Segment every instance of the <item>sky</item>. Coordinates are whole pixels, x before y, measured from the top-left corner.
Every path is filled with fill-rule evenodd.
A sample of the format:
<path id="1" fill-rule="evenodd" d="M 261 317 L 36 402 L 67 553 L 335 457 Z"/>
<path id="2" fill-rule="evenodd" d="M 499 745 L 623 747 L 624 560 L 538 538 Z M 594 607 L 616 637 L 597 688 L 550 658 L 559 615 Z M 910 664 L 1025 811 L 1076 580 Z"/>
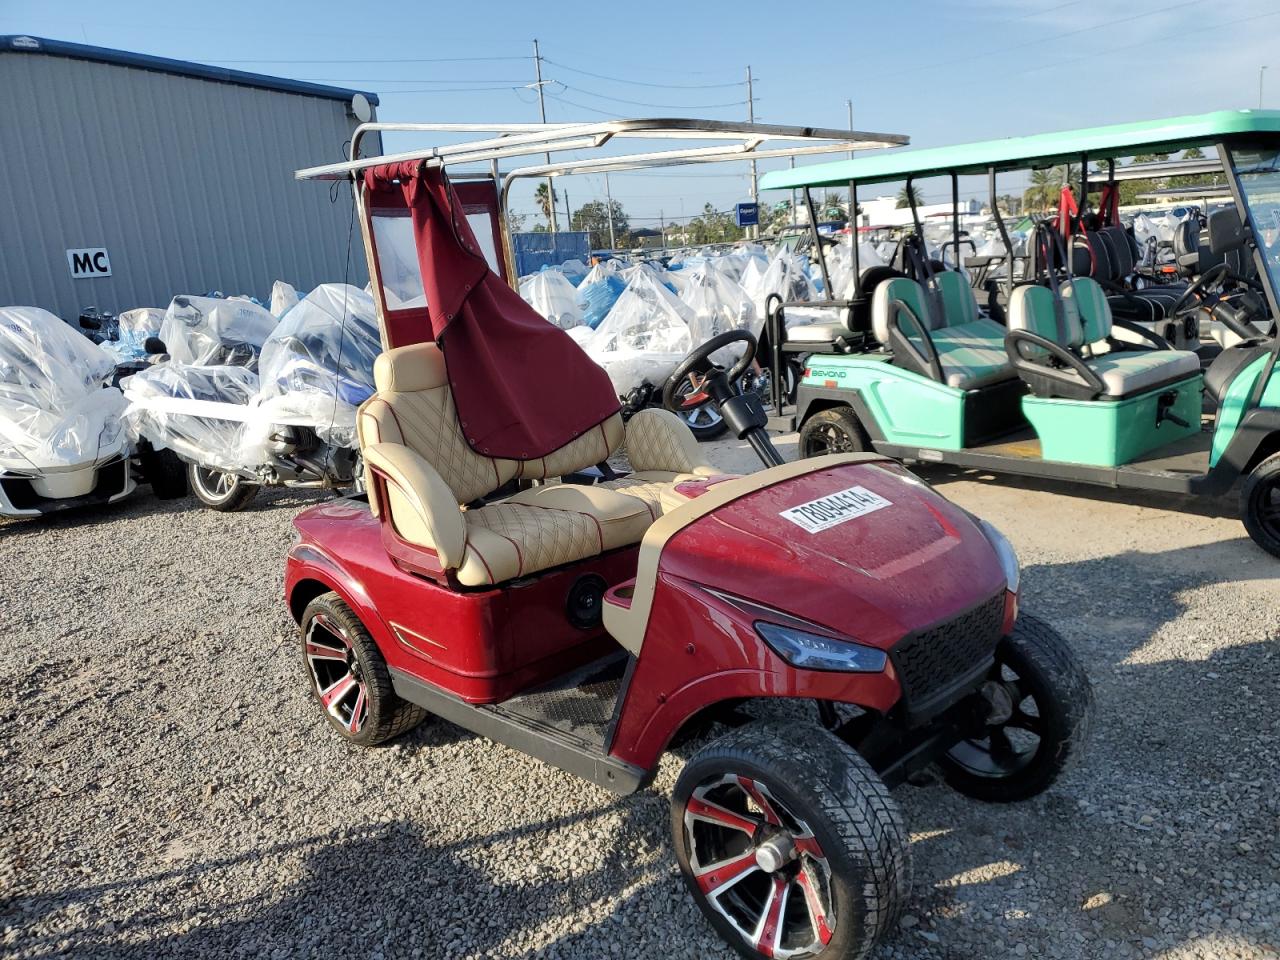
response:
<path id="1" fill-rule="evenodd" d="M 534 2 L 352 4 L 321 0 L 221 0 L 216 4 L 184 0 L 0 0 L 0 34 L 30 34 L 377 92 L 380 120 L 537 122 L 532 40 L 540 42 L 548 122 L 664 116 L 746 119 L 746 67 L 751 67 L 757 121 L 847 128 L 850 99 L 856 130 L 909 134 L 914 146 L 929 146 L 1259 105 L 1259 68 L 1266 67 L 1263 104 L 1280 109 L 1280 4 L 1275 0 L 976 0 L 810 1 L 797 7 L 757 0 L 650 4 Z M 724 210 L 750 195 L 746 164 L 611 175 L 611 192 L 639 227 L 695 215 L 707 201 Z M 605 195 L 601 176 L 559 180 L 573 207 Z M 516 210 L 533 211 L 531 183 L 512 194 Z M 925 199 L 945 199 L 942 184 L 924 184 Z M 406 149 L 412 142 L 391 138 L 387 148 Z"/>

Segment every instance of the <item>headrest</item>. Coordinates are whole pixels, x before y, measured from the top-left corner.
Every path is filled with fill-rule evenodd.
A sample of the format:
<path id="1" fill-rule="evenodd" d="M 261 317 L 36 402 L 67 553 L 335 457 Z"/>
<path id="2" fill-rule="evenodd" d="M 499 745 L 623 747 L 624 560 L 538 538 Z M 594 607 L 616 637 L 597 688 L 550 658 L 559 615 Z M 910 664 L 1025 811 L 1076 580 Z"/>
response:
<path id="1" fill-rule="evenodd" d="M 435 343 L 420 343 L 392 349 L 379 355 L 374 364 L 374 379 L 378 392 L 416 392 L 441 387 L 448 383 L 445 361 L 441 350 Z"/>

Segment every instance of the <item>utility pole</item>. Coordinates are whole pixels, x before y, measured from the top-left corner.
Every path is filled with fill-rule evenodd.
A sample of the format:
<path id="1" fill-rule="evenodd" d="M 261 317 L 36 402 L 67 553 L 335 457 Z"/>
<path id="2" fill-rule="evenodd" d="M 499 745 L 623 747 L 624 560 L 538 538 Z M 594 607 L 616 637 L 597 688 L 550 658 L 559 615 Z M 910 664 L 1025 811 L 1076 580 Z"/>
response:
<path id="1" fill-rule="evenodd" d="M 1264 65 L 1259 68 L 1259 84 L 1258 105 L 1258 109 L 1263 109 L 1263 83 L 1265 71 L 1268 67 Z"/>
<path id="2" fill-rule="evenodd" d="M 544 82 L 542 78 L 540 49 L 538 40 L 534 38 L 533 42 L 535 57 L 535 64 L 536 86 L 538 95 L 541 123 L 546 124 L 547 120 L 545 111 Z M 557 232 L 556 219 L 557 218 L 553 178 L 548 176 L 546 180 L 548 191 L 550 230 L 553 235 Z M 550 152 L 544 154 L 547 165 L 551 164 Z"/>
<path id="3" fill-rule="evenodd" d="M 566 214 L 566 231 L 572 231 L 571 214 L 571 206 L 567 189 L 566 190 L 564 200 L 565 200 Z"/>
<path id="4" fill-rule="evenodd" d="M 853 118 L 853 114 L 852 99 L 846 99 L 846 104 L 848 112 L 848 127 L 851 133 L 854 131 Z M 849 159 L 854 159 L 855 151 L 850 150 L 849 155 Z"/>
<path id="5" fill-rule="evenodd" d="M 665 252 L 665 226 L 664 213 L 661 209 L 659 217 L 660 221 L 660 245 L 663 252 Z"/>
<path id="6" fill-rule="evenodd" d="M 753 82 L 751 65 L 747 65 L 746 70 L 748 121 L 753 124 L 755 123 L 754 112 Z M 757 163 L 753 158 L 750 162 L 750 173 L 751 177 L 750 190 L 751 201 L 758 204 Z M 758 236 L 758 226 L 749 232 L 753 238 Z"/>
<path id="7" fill-rule="evenodd" d="M 609 232 L 609 241 L 611 250 L 616 250 L 616 245 L 614 215 L 612 207 L 612 201 L 610 188 L 609 175 L 607 171 L 604 174 L 604 179 Z"/>

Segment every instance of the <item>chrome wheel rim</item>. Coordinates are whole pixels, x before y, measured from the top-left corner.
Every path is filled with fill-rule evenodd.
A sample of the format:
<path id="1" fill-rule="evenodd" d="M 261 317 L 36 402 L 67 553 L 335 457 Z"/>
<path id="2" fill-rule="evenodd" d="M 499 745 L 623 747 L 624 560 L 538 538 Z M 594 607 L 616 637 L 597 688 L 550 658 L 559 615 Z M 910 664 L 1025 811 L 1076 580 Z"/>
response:
<path id="1" fill-rule="evenodd" d="M 317 614 L 309 622 L 304 640 L 304 650 L 315 693 L 326 713 L 349 734 L 358 734 L 367 720 L 368 708 L 367 686 L 362 667 L 349 636 L 343 627 L 325 614 Z"/>
<path id="2" fill-rule="evenodd" d="M 690 379 L 686 378 L 676 392 L 679 409 L 678 414 L 691 428 L 698 429 L 712 428 L 722 422 L 722 417 L 714 402 L 708 399 L 696 406 L 686 408 L 683 404 L 690 394 L 700 392 L 701 386 L 696 386 Z"/>
<path id="3" fill-rule="evenodd" d="M 778 800 L 761 781 L 727 773 L 705 781 L 694 790 L 686 804 L 683 821 L 691 873 L 698 891 L 712 909 L 721 915 L 754 951 L 765 957 L 792 958 L 815 956 L 830 942 L 835 925 L 830 866 L 810 827 Z"/>
<path id="4" fill-rule="evenodd" d="M 194 481 L 201 491 L 209 500 L 218 501 L 224 501 L 233 495 L 240 483 L 240 477 L 234 474 L 203 467 L 196 467 L 194 471 Z"/>

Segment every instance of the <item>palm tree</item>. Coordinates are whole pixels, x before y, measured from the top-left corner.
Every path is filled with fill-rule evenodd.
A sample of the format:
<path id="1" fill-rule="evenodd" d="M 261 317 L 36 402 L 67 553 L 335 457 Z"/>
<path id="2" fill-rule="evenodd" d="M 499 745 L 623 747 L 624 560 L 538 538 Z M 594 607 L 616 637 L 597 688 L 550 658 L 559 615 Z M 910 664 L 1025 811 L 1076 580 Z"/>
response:
<path id="1" fill-rule="evenodd" d="M 1028 212 L 1050 210 L 1056 207 L 1062 186 L 1066 184 L 1074 184 L 1078 178 L 1079 168 L 1074 165 L 1066 167 L 1059 165 L 1051 167 L 1032 170 L 1030 179 L 1031 184 L 1023 194 L 1023 209 Z"/>
<path id="2" fill-rule="evenodd" d="M 923 196 L 917 187 L 913 185 L 909 187 L 904 184 L 897 196 L 896 209 L 902 209 L 907 208 L 913 205 L 917 207 L 923 205 Z"/>
<path id="3" fill-rule="evenodd" d="M 535 200 L 547 221 L 550 227 L 551 222 L 551 212 L 553 200 L 558 200 L 559 198 L 549 187 L 546 181 L 539 184 L 535 192 Z"/>

